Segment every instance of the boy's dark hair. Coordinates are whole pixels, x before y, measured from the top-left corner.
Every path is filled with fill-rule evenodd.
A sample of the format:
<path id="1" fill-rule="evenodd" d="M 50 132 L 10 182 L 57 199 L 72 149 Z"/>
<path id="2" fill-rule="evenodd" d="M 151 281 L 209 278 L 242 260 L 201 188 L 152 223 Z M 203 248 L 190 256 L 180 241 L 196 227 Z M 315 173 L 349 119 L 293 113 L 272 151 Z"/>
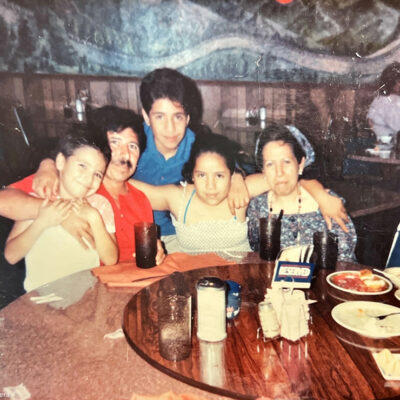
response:
<path id="1" fill-rule="evenodd" d="M 222 135 L 211 133 L 202 133 L 201 135 L 197 135 L 195 140 L 192 146 L 190 156 L 188 160 L 184 165 L 182 169 L 182 175 L 184 180 L 189 183 L 193 183 L 192 177 L 196 162 L 200 155 L 206 153 L 214 153 L 218 154 L 224 158 L 227 166 L 232 175 L 234 173 L 237 155 L 241 149 L 239 144 Z"/>
<path id="2" fill-rule="evenodd" d="M 281 141 L 286 144 L 290 146 L 298 163 L 300 163 L 303 157 L 306 157 L 304 150 L 286 126 L 274 123 L 271 123 L 261 132 L 257 140 L 256 145 L 255 157 L 258 168 L 263 169 L 263 150 L 266 144 L 275 141 Z"/>
<path id="3" fill-rule="evenodd" d="M 142 154 L 146 147 L 146 138 L 143 126 L 143 118 L 131 110 L 121 108 L 111 105 L 107 105 L 90 111 L 87 117 L 87 122 L 90 138 L 99 143 L 102 141 L 108 143 L 107 136 L 108 131 L 120 132 L 127 128 L 131 128 L 136 134 L 138 138 L 140 153 Z"/>
<path id="4" fill-rule="evenodd" d="M 379 95 L 387 96 L 391 94 L 394 87 L 397 81 L 400 81 L 400 62 L 393 62 L 386 67 L 382 72 L 379 81 Z"/>
<path id="5" fill-rule="evenodd" d="M 140 87 L 140 97 L 142 105 L 148 116 L 153 104 L 156 100 L 164 98 L 181 104 L 186 113 L 190 116 L 190 125 L 196 125 L 200 123 L 202 118 L 202 100 L 200 92 L 195 81 L 173 69 L 167 68 L 161 68 L 154 70 L 146 75 L 142 80 Z"/>
<path id="6" fill-rule="evenodd" d="M 86 137 L 70 134 L 60 138 L 56 148 L 55 155 L 61 153 L 67 158 L 73 155 L 76 150 L 83 147 L 90 147 L 97 150 L 103 154 L 105 160 L 107 165 L 110 161 L 111 157 L 110 149 L 108 145 L 104 147 L 102 143 L 98 143 Z"/>

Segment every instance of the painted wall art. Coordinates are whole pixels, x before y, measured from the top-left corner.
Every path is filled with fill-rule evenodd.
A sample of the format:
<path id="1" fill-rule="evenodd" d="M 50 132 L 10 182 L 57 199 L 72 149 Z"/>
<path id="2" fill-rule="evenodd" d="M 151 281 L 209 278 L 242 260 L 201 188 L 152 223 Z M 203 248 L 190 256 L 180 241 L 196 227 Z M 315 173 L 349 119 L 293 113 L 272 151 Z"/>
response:
<path id="1" fill-rule="evenodd" d="M 394 0 L 134 0 L 0 0 L 0 70 L 7 72 L 26 72 L 141 77 L 154 68 L 165 66 L 175 68 L 197 80 L 259 81 L 264 82 L 337 82 L 342 84 L 367 83 L 376 80 L 385 65 L 400 59 L 400 2 Z"/>

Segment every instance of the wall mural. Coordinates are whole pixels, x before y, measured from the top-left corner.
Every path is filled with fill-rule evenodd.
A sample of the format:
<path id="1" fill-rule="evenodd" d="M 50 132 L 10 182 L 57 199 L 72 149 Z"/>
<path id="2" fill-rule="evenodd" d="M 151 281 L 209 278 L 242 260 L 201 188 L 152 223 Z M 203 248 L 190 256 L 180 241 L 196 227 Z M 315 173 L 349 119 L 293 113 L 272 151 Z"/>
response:
<path id="1" fill-rule="evenodd" d="M 389 63 L 400 59 L 400 2 L 395 0 L 227 0 L 59 0 L 0 0 L 0 71 L 21 72 L 133 76 L 140 77 L 156 67 L 169 66 L 199 80 L 228 80 L 278 82 L 282 81 L 309 82 L 365 83 L 375 81 L 384 67 Z"/>

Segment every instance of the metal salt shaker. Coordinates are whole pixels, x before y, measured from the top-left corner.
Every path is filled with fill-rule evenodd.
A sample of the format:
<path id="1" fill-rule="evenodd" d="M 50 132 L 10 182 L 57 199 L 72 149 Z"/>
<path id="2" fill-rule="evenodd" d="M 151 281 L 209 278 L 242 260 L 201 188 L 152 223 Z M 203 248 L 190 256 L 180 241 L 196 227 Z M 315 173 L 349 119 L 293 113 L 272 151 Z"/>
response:
<path id="1" fill-rule="evenodd" d="M 226 331 L 226 287 L 224 281 L 215 277 L 204 277 L 198 281 L 196 286 L 197 290 L 197 335 L 199 339 L 211 342 L 216 342 L 225 339 L 227 334 Z"/>

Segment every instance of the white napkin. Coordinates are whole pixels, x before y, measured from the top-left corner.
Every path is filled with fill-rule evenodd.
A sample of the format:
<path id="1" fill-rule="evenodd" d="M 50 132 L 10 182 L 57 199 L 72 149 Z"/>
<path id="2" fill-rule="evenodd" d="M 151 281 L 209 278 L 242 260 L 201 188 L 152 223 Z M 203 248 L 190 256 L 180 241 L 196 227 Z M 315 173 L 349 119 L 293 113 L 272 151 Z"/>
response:
<path id="1" fill-rule="evenodd" d="M 284 298 L 283 297 L 283 292 L 282 288 L 269 288 L 268 290 L 267 288 L 267 293 L 265 296 L 265 301 L 269 301 L 272 305 L 275 311 L 279 321 L 280 323 L 280 320 L 281 310 Z"/>
<path id="2" fill-rule="evenodd" d="M 309 321 L 310 317 L 309 310 L 309 305 L 317 301 L 306 299 L 304 291 L 278 288 L 266 289 L 265 301 L 271 302 L 279 321 L 280 327 L 280 335 L 285 338 L 292 341 L 296 341 L 309 333 Z"/>
<path id="3" fill-rule="evenodd" d="M 122 328 L 118 328 L 118 329 L 110 333 L 105 334 L 103 338 L 106 339 L 117 339 L 121 338 L 125 336 L 123 332 Z"/>
<path id="4" fill-rule="evenodd" d="M 22 383 L 17 386 L 4 387 L 3 390 L 6 397 L 12 400 L 26 400 L 31 398 L 31 395 L 23 383 Z"/>
<path id="5" fill-rule="evenodd" d="M 400 358 L 396 357 L 389 349 L 384 349 L 378 353 L 375 353 L 374 357 L 378 365 L 385 375 L 389 377 L 400 377 Z"/>
<path id="6" fill-rule="evenodd" d="M 287 339 L 292 341 L 296 341 L 302 337 L 308 334 L 308 323 L 306 319 L 302 305 L 293 299 L 285 301 L 282 307 L 281 316 L 281 336 Z"/>
<path id="7" fill-rule="evenodd" d="M 304 262 L 308 263 L 312 254 L 314 245 L 293 245 L 295 246 L 290 246 L 282 249 L 278 257 L 278 261 L 300 262 Z"/>

